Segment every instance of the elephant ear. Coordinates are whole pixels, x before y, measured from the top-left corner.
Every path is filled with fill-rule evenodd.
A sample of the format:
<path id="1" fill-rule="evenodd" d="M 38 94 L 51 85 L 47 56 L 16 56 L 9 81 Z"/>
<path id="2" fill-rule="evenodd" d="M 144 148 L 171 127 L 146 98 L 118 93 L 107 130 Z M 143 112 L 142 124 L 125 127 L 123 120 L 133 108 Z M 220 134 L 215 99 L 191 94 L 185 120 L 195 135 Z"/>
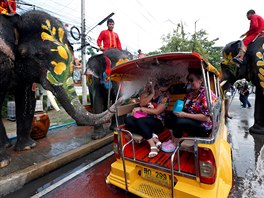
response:
<path id="1" fill-rule="evenodd" d="M 63 28 L 61 27 L 55 28 L 57 27 L 52 27 L 50 21 L 46 19 L 46 23 L 41 26 L 43 30 L 41 33 L 41 38 L 44 42 L 44 40 L 54 43 L 54 48 L 50 49 L 51 52 L 55 54 L 53 59 L 50 63 L 53 69 L 47 72 L 47 78 L 50 83 L 56 85 L 64 85 L 67 80 L 71 77 L 72 69 L 72 54 L 67 44 L 63 42 L 65 33 Z"/>

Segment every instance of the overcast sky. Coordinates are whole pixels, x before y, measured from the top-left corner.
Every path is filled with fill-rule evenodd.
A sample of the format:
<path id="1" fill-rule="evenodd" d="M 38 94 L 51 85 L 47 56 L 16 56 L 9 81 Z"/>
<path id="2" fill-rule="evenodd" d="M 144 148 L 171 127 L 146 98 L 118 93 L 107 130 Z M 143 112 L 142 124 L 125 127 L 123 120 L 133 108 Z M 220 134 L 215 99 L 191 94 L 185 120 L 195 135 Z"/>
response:
<path id="1" fill-rule="evenodd" d="M 183 22 L 186 32 L 193 34 L 196 20 L 196 30 L 204 29 L 208 34 L 209 39 L 219 38 L 216 45 L 223 46 L 229 42 L 239 39 L 240 35 L 248 30 L 249 26 L 249 22 L 246 17 L 246 12 L 250 9 L 254 9 L 256 13 L 264 17 L 264 0 L 174 0 L 85 0 L 85 9 L 86 29 L 88 30 L 92 28 L 112 12 L 116 14 L 112 17 L 115 21 L 115 26 L 114 31 L 118 33 L 123 47 L 135 53 L 139 48 L 144 52 L 154 51 L 162 46 L 161 36 L 169 33 L 176 28 L 176 24 Z M 71 28 L 74 25 L 80 27 L 81 19 L 81 0 L 23 0 L 22 2 L 37 5 L 36 9 L 43 8 L 59 18 L 65 23 L 69 24 Z M 100 26 L 95 27 L 88 35 L 93 39 L 92 42 L 95 42 L 101 30 L 108 28 L 105 23 Z M 21 5 L 20 12 L 30 9 L 32 7 Z"/>

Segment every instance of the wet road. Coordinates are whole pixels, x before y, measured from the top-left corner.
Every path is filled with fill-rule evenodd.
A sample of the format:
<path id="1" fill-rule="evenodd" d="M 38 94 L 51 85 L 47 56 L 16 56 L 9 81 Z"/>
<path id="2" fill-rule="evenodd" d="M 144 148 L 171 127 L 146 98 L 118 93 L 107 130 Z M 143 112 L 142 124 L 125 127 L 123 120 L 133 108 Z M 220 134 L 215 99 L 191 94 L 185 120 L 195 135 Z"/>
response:
<path id="1" fill-rule="evenodd" d="M 109 144 L 93 152 L 88 155 L 70 163 L 50 173 L 27 184 L 21 189 L 6 196 L 6 198 L 37 198 L 41 197 L 50 198 L 58 197 L 63 198 L 76 198 L 74 197 L 83 198 L 125 198 L 135 198 L 138 196 L 128 193 L 123 190 L 114 186 L 106 184 L 105 179 L 108 174 L 109 174 L 111 165 L 115 160 L 115 157 L 112 150 L 112 144 Z"/>
<path id="2" fill-rule="evenodd" d="M 230 108 L 230 111 L 234 119 L 228 121 L 228 128 L 232 144 L 233 167 L 234 177 L 234 185 L 229 197 L 232 198 L 242 197 L 249 198 L 264 198 L 264 150 L 263 146 L 264 142 L 264 134 L 260 135 L 250 134 L 248 128 L 252 126 L 254 122 L 254 105 L 255 95 L 253 94 L 249 95 L 249 100 L 253 107 L 249 109 L 247 108 L 245 109 L 241 108 L 238 96 L 238 94 L 236 94 Z"/>

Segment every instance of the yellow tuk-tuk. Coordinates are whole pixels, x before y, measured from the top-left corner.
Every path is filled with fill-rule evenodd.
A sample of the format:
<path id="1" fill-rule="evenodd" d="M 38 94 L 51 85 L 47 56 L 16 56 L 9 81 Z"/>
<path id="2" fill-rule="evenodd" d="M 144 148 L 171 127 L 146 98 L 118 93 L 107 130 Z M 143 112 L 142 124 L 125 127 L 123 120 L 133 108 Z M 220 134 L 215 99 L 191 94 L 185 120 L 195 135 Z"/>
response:
<path id="1" fill-rule="evenodd" d="M 143 197 L 177 197 L 181 198 L 194 197 L 206 197 L 210 198 L 217 197 L 221 198 L 228 197 L 232 184 L 232 168 L 231 151 L 225 122 L 223 94 L 220 87 L 219 78 L 219 73 L 210 63 L 197 53 L 193 52 L 185 53 L 172 53 L 150 56 L 135 60 L 130 61 L 117 66 L 111 72 L 110 80 L 115 81 L 119 83 L 118 98 L 123 97 L 128 102 L 118 107 L 115 115 L 118 126 L 114 133 L 114 140 L 113 147 L 117 161 L 111 164 L 111 170 L 106 179 L 107 183 L 114 185 L 138 196 Z M 144 84 L 151 79 L 160 78 L 164 78 L 168 79 L 172 82 L 169 89 L 170 103 L 168 109 L 171 111 L 176 100 L 183 99 L 186 92 L 187 75 L 190 70 L 198 70 L 202 71 L 206 93 L 207 101 L 211 119 L 213 124 L 212 129 L 208 137 L 183 137 L 179 139 L 175 151 L 171 153 L 166 153 L 161 150 L 155 158 L 148 158 L 149 146 L 145 140 L 140 136 L 128 130 L 123 122 L 124 116 L 130 115 L 133 108 L 139 106 L 138 95 Z M 165 128 L 163 132 L 158 135 L 161 142 L 168 140 L 170 136 L 169 130 Z M 217 101 L 213 102 L 210 89 L 217 97 Z"/>

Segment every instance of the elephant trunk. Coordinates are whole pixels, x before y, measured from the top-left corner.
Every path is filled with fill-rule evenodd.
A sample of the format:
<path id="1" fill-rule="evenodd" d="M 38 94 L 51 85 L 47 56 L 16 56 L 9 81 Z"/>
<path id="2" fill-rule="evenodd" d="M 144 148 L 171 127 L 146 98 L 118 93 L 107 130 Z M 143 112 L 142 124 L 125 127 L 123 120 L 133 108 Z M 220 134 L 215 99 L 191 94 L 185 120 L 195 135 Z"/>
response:
<path id="1" fill-rule="evenodd" d="M 52 92 L 58 100 L 68 114 L 75 120 L 78 125 L 98 125 L 107 122 L 112 117 L 114 113 L 116 108 L 121 102 L 120 100 L 118 101 L 114 104 L 107 110 L 99 114 L 93 114 L 87 111 L 81 103 L 77 95 L 73 86 L 68 87 L 68 91 L 67 89 L 66 92 L 64 88 L 60 86 L 56 86 Z"/>

